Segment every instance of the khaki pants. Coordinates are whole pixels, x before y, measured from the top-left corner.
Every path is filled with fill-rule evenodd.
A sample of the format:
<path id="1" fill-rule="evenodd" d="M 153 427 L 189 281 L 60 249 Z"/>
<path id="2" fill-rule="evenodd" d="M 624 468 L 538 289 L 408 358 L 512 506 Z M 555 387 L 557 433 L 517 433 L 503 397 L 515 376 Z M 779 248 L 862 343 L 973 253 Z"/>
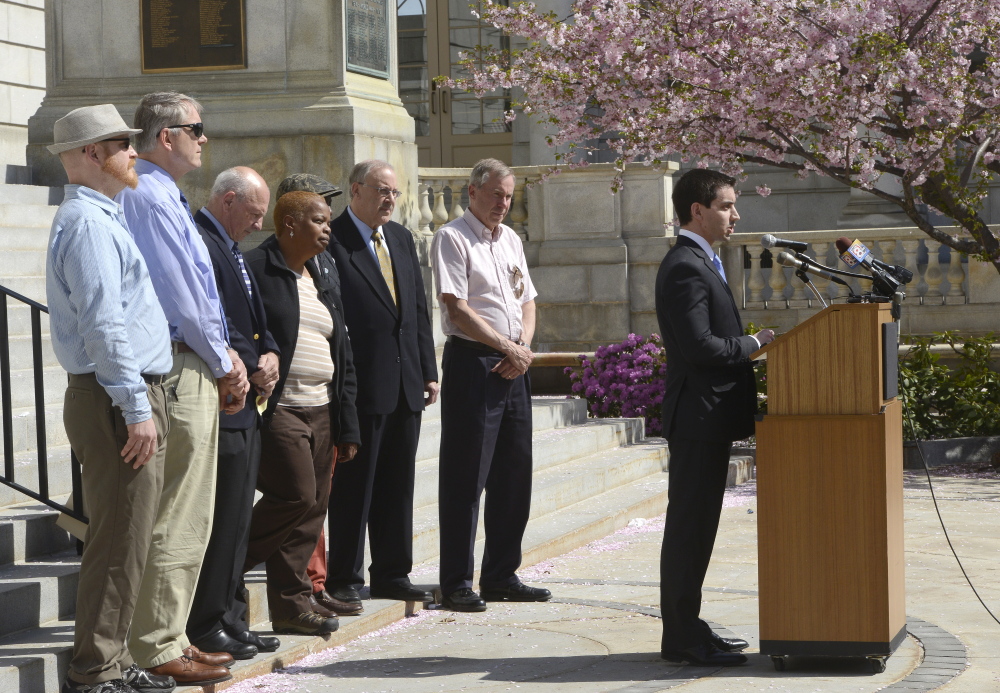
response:
<path id="1" fill-rule="evenodd" d="M 128 646 L 136 662 L 143 668 L 155 667 L 180 657 L 190 644 L 185 634 L 186 625 L 212 525 L 215 495 L 219 417 L 217 385 L 207 364 L 194 353 L 174 354 L 174 366 L 165 384 L 168 396 L 169 436 L 164 467 L 163 489 L 158 509 L 149 553 L 129 636 Z"/>
<path id="2" fill-rule="evenodd" d="M 146 561 L 157 507 L 162 487 L 167 431 L 166 396 L 163 385 L 148 385 L 147 392 L 159 438 L 159 449 L 147 464 L 137 469 L 123 462 L 120 453 L 129 438 L 123 415 L 93 374 L 70 375 L 64 403 L 64 424 L 72 447 L 82 465 L 82 483 L 85 508 L 90 520 L 79 576 L 73 656 L 69 667 L 69 678 L 78 683 L 93 684 L 121 678 L 122 672 L 134 663 L 126 646 L 126 639 Z"/>

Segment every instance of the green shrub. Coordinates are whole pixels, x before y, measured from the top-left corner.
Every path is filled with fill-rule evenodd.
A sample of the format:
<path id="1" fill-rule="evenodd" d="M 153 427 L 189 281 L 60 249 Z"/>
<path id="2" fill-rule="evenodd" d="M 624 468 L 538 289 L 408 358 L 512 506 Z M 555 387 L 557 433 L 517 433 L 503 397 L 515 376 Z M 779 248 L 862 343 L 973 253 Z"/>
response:
<path id="1" fill-rule="evenodd" d="M 1000 375 L 992 366 L 993 346 L 996 336 L 992 333 L 977 337 L 961 336 L 949 330 L 930 337 L 914 338 L 909 350 L 899 363 L 899 392 L 908 420 L 904 422 L 904 438 L 924 439 L 1000 435 Z M 941 355 L 930 352 L 934 343 L 947 345 L 961 358 L 958 367 L 949 368 L 939 363 Z"/>

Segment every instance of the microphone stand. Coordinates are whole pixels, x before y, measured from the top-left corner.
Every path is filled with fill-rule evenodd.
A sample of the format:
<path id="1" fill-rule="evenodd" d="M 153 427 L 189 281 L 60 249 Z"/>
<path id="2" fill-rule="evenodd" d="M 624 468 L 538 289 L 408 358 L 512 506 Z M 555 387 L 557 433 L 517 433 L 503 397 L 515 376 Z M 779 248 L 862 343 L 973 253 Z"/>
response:
<path id="1" fill-rule="evenodd" d="M 821 302 L 824 308 L 828 307 L 828 304 L 809 277 L 804 267 L 799 269 L 795 272 L 795 276 L 801 280 L 812 292 L 817 299 Z"/>
<path id="2" fill-rule="evenodd" d="M 859 279 L 865 279 L 871 281 L 872 276 L 842 270 L 826 266 L 802 253 L 795 253 L 796 259 L 837 275 Z"/>

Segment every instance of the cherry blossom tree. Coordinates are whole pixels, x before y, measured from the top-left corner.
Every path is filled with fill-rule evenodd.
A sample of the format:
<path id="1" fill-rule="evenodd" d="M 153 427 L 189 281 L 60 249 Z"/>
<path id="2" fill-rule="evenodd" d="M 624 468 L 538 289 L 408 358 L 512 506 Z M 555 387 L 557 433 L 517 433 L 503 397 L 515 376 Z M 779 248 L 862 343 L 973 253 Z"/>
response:
<path id="1" fill-rule="evenodd" d="M 526 47 L 506 52 L 481 47 L 465 61 L 469 76 L 458 85 L 479 93 L 498 88 L 522 88 L 522 112 L 552 126 L 551 144 L 570 147 L 564 161 L 573 159 L 572 148 L 603 134 L 616 153 L 619 167 L 634 159 L 656 164 L 672 157 L 718 162 L 724 171 L 741 176 L 746 163 L 763 164 L 797 172 L 802 178 L 814 171 L 898 205 L 919 229 L 951 248 L 992 261 L 1000 272 L 1000 242 L 981 215 L 990 177 L 1000 172 L 1000 64 L 995 53 L 1000 32 L 1000 0 L 645 0 L 576 0 L 571 17 L 561 19 L 526 2 L 508 7 L 484 0 L 483 19 L 509 34 L 526 38 Z M 955 220 L 964 233 L 950 233 L 928 221 L 925 205 Z M 882 175 L 894 178 L 896 194 L 875 187 Z"/>

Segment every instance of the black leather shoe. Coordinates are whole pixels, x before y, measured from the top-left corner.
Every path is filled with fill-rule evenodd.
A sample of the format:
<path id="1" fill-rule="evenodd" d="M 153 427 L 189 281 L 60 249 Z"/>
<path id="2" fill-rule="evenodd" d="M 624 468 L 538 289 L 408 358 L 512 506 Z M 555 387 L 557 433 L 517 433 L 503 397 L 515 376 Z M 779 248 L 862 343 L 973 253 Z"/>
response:
<path id="1" fill-rule="evenodd" d="M 416 588 L 408 580 L 404 582 L 377 585 L 373 584 L 370 588 L 370 594 L 372 599 L 387 599 L 403 601 L 419 602 L 428 603 L 434 601 L 432 593 Z"/>
<path id="2" fill-rule="evenodd" d="M 739 638 L 725 638 L 712 631 L 709 637 L 709 642 L 718 649 L 724 652 L 739 652 L 747 648 L 749 644 L 746 640 Z"/>
<path id="3" fill-rule="evenodd" d="M 259 652 L 272 652 L 277 650 L 280 646 L 280 639 L 272 636 L 264 636 L 248 630 L 241 633 L 230 633 L 231 637 L 240 642 L 249 644 L 255 646 Z"/>
<path id="4" fill-rule="evenodd" d="M 513 585 L 497 587 L 481 587 L 482 598 L 487 601 L 500 601 L 535 602 L 548 601 L 551 597 L 551 593 L 548 589 L 531 587 L 519 581 Z"/>
<path id="5" fill-rule="evenodd" d="M 225 652 L 231 655 L 233 659 L 240 660 L 253 659 L 258 653 L 258 649 L 253 645 L 236 639 L 227 634 L 222 628 L 218 631 L 191 643 L 201 651 L 211 653 Z"/>
<path id="6" fill-rule="evenodd" d="M 339 601 L 350 603 L 361 603 L 361 598 L 358 590 L 350 586 L 340 586 L 332 591 L 327 590 L 330 596 Z"/>
<path id="7" fill-rule="evenodd" d="M 466 612 L 482 612 L 486 610 L 487 606 L 484 600 L 470 588 L 460 588 L 454 592 L 443 597 L 441 602 L 444 607 L 453 611 Z"/>
<path id="8" fill-rule="evenodd" d="M 735 652 L 723 652 L 710 643 L 705 643 L 698 646 L 678 651 L 661 653 L 661 658 L 668 661 L 703 666 L 735 666 L 743 664 L 748 661 L 745 655 Z"/>
<path id="9" fill-rule="evenodd" d="M 153 674 L 135 664 L 124 671 L 122 679 L 124 683 L 140 693 L 171 693 L 176 687 L 176 682 L 172 677 Z"/>

